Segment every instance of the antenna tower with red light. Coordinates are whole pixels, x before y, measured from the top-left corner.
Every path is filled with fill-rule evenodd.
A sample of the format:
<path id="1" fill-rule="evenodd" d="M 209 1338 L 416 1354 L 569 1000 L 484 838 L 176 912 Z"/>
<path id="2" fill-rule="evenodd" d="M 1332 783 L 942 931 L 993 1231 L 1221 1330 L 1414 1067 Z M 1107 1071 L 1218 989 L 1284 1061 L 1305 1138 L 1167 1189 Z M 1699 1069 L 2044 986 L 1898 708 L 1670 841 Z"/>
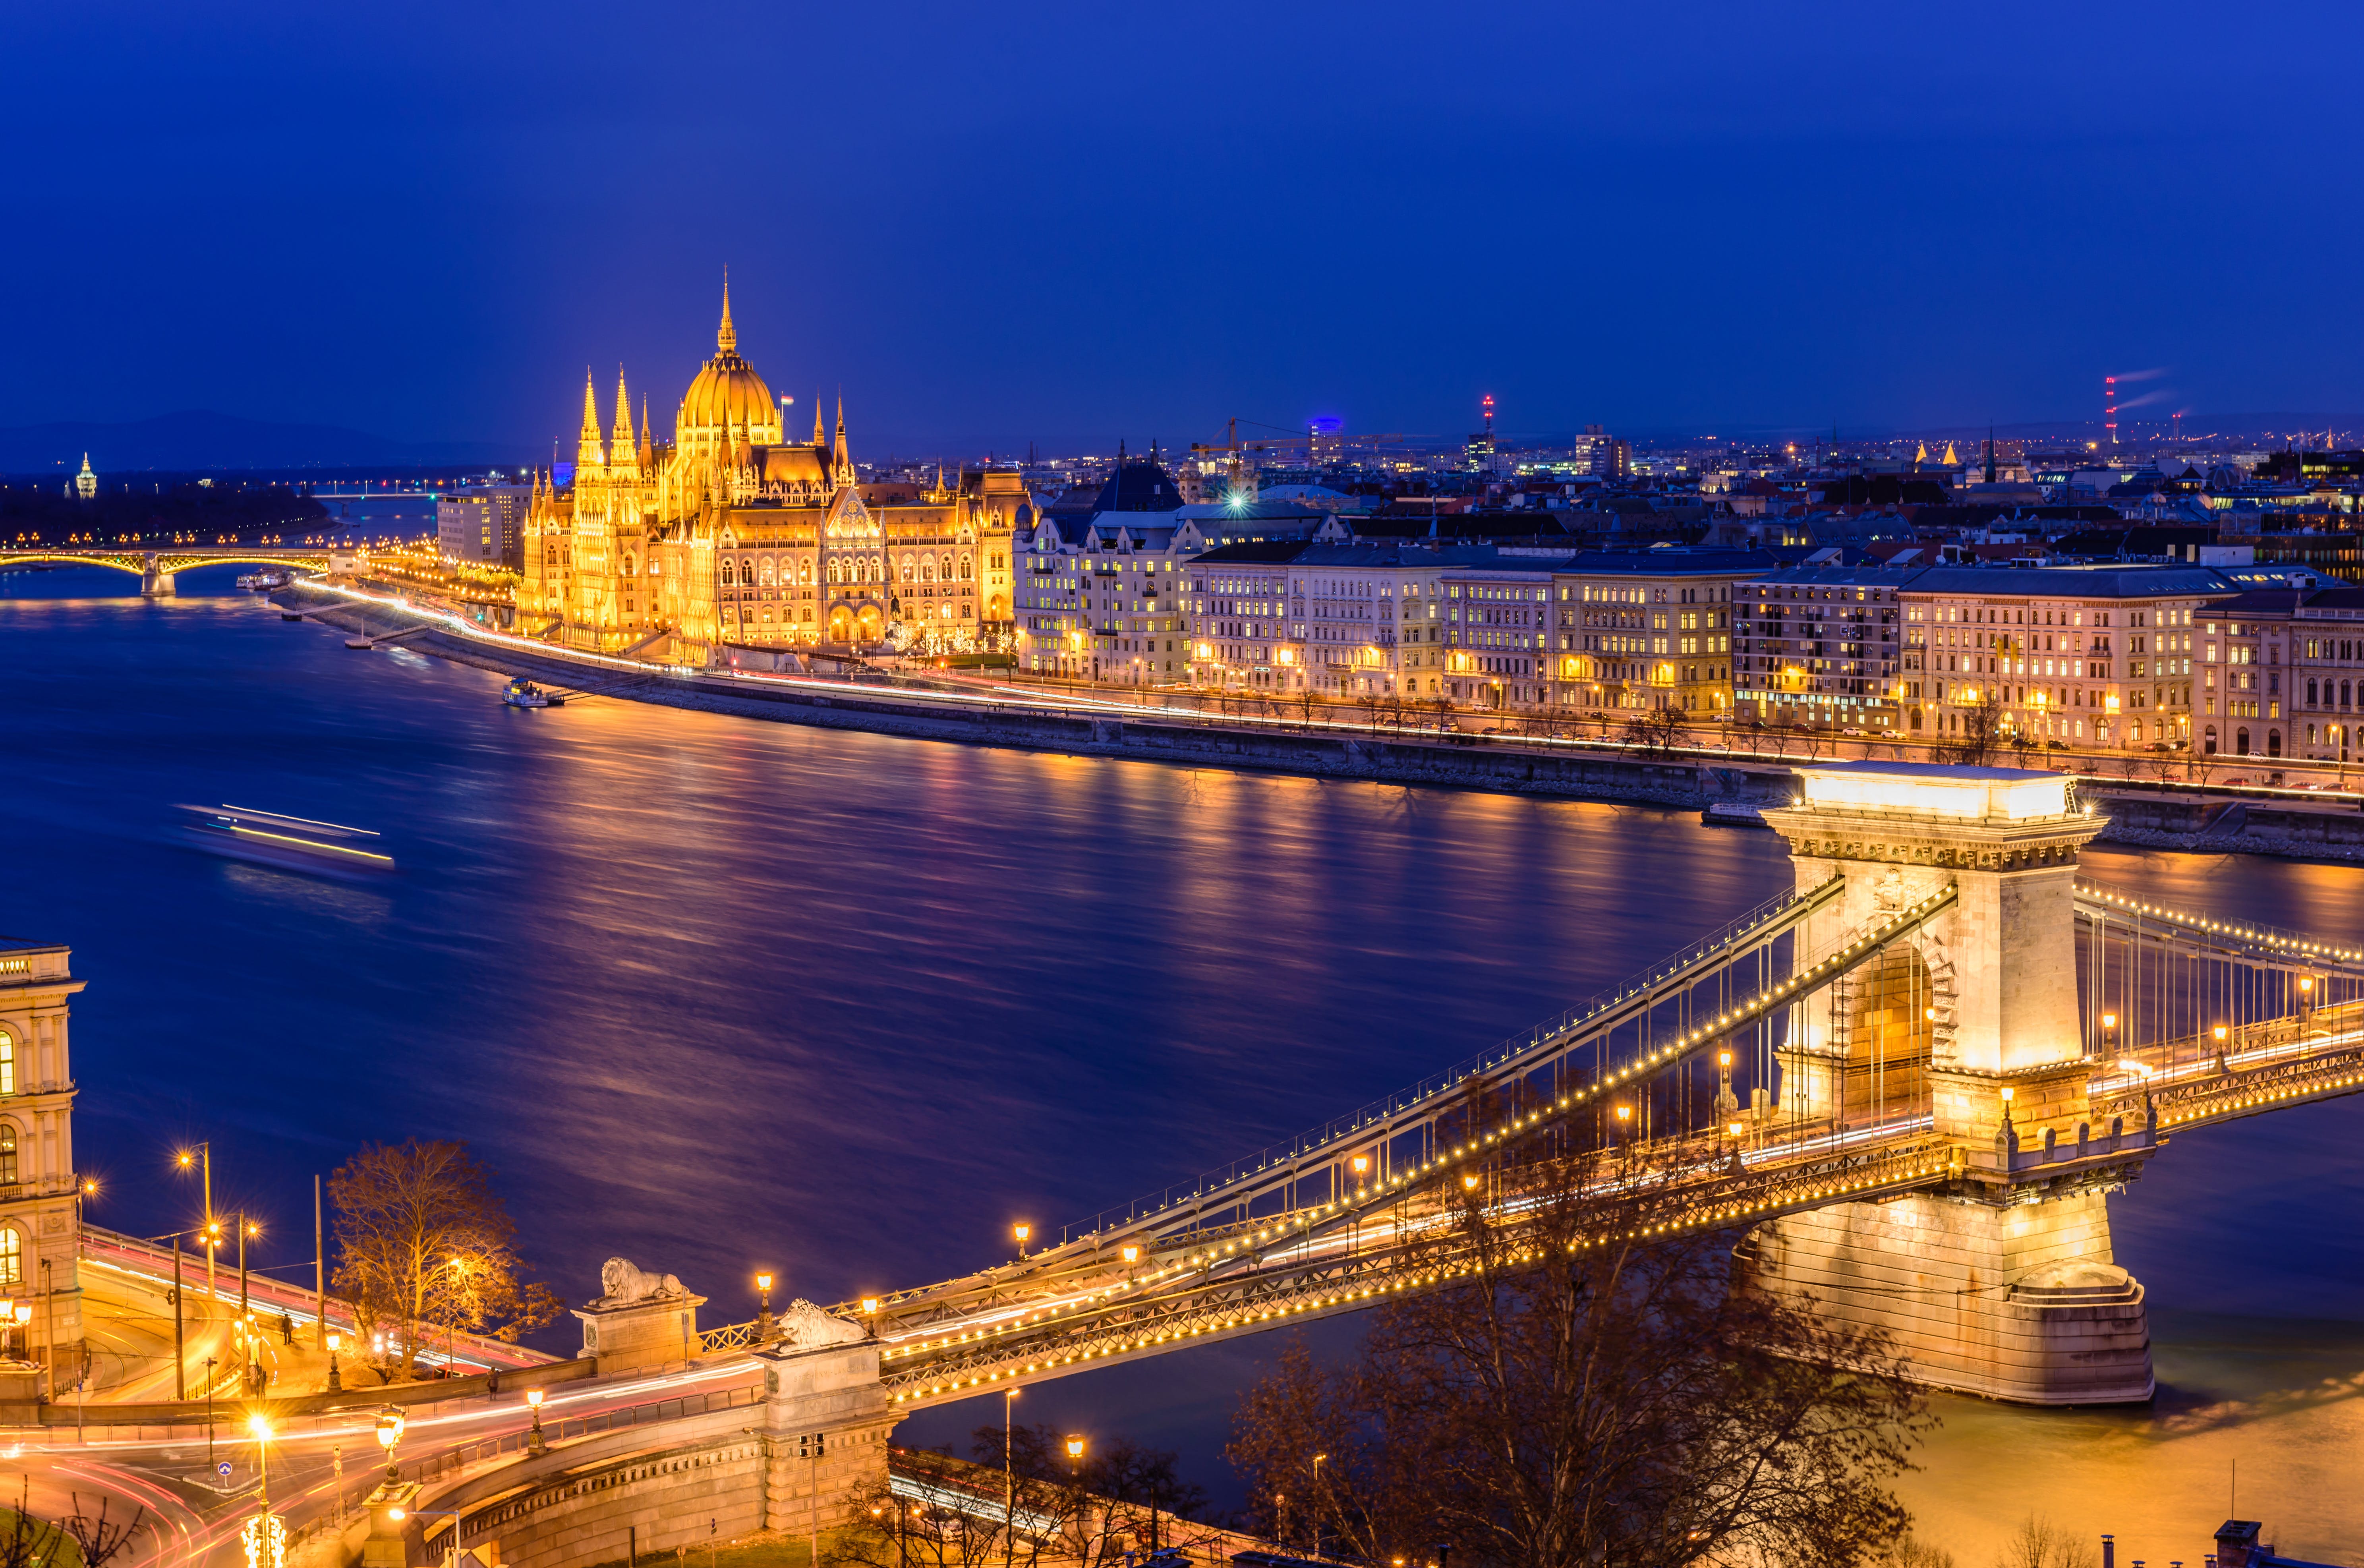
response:
<path id="1" fill-rule="evenodd" d="M 2110 445 L 2114 448 L 2118 443 L 2117 397 L 2116 376 L 2108 374 L 2105 378 L 2105 426 Z"/>

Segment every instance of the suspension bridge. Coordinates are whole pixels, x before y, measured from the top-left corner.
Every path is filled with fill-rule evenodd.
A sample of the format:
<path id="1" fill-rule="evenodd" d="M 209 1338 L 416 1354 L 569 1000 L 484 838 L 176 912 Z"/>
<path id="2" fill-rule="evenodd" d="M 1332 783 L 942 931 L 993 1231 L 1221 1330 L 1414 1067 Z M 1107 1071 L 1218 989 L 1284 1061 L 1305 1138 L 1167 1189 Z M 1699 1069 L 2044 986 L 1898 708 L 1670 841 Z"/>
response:
<path id="1" fill-rule="evenodd" d="M 1889 1334 L 1913 1376 L 1931 1385 L 2046 1406 L 2142 1401 L 2154 1390 L 2143 1287 L 2113 1259 L 2106 1203 L 2189 1129 L 2364 1090 L 2364 947 L 2162 904 L 2082 877 L 2078 854 L 2102 826 L 2059 774 L 1892 763 L 1802 766 L 1796 799 L 1765 814 L 1791 851 L 1794 886 L 1598 997 L 1419 1083 L 1243 1159 L 1068 1225 L 1003 1265 L 882 1296 L 700 1331 L 696 1294 L 615 1261 L 603 1296 L 578 1310 L 593 1376 L 566 1400 L 657 1403 L 528 1440 L 521 1412 L 471 1420 L 370 1494 L 369 1543 L 387 1562 L 419 1515 L 451 1509 L 495 1535 L 513 1568 L 568 1568 L 752 1529 L 816 1529 L 843 1521 L 857 1490 L 886 1481 L 889 1433 L 913 1409 L 1347 1311 L 1451 1283 L 1466 1266 L 1455 1221 L 1474 1206 L 1516 1229 L 1515 1173 L 1554 1161 L 1590 1172 L 1627 1237 L 1732 1234 L 1746 1285 Z"/>

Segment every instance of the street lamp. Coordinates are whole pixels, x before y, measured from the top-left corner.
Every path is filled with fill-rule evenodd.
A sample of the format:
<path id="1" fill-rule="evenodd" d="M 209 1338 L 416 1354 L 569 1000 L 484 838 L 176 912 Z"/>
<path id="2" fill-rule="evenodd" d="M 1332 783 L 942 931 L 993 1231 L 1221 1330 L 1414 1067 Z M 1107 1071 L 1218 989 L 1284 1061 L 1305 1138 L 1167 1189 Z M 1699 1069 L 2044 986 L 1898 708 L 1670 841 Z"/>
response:
<path id="1" fill-rule="evenodd" d="M 547 1441 L 541 1424 L 541 1416 L 545 1396 L 543 1389 L 536 1388 L 528 1391 L 526 1396 L 531 1414 L 531 1425 L 529 1435 L 527 1451 L 530 1454 L 539 1455 L 547 1452 Z"/>
<path id="2" fill-rule="evenodd" d="M 269 1511 L 267 1462 L 267 1444 L 273 1435 L 273 1430 L 266 1418 L 259 1413 L 250 1418 L 250 1431 L 256 1443 L 258 1470 L 258 1498 L 266 1513 Z"/>
<path id="3" fill-rule="evenodd" d="M 1031 1235 L 1031 1228 L 1030 1224 L 1019 1223 L 1012 1228 L 1020 1260 L 1026 1257 L 1026 1245 Z"/>
<path id="4" fill-rule="evenodd" d="M 327 1348 L 330 1357 L 328 1376 L 327 1388 L 329 1392 L 340 1392 L 340 1372 L 338 1360 L 338 1354 L 342 1340 L 341 1333 L 331 1331 L 326 1335 Z"/>
<path id="5" fill-rule="evenodd" d="M 1014 1508 L 1015 1499 L 1011 1417 L 1012 1403 L 1021 1391 L 1013 1388 L 1004 1391 L 1005 1440 L 1004 1445 L 1005 1483 L 1004 1550 L 1005 1568 L 1011 1562 L 1014 1549 Z M 1024 1228 L 1020 1226 L 1021 1239 Z"/>
<path id="6" fill-rule="evenodd" d="M 759 1342 L 768 1344 L 772 1339 L 774 1327 L 769 1297 L 775 1280 L 774 1274 L 768 1272 L 761 1272 L 754 1276 L 754 1282 L 759 1291 L 760 1306 L 757 1333 Z"/>
<path id="7" fill-rule="evenodd" d="M 215 1249 L 218 1241 L 218 1227 L 212 1206 L 210 1173 L 210 1141 L 206 1140 L 180 1151 L 176 1158 L 178 1167 L 185 1172 L 195 1166 L 201 1171 L 204 1209 L 202 1230 L 207 1240 L 207 1293 L 212 1296 L 215 1289 Z"/>
<path id="8" fill-rule="evenodd" d="M 403 1435 L 406 1418 L 399 1407 L 388 1406 L 384 1408 L 375 1422 L 374 1437 L 387 1456 L 386 1484 L 398 1484 L 400 1477 L 395 1460 L 396 1450 Z"/>

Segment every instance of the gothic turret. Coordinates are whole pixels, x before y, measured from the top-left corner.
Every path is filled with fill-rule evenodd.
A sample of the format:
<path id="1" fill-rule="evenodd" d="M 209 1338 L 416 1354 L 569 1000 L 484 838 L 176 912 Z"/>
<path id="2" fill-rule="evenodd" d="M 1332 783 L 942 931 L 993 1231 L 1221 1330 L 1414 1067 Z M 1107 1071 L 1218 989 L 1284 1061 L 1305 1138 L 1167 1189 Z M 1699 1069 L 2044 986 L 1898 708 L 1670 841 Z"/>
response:
<path id="1" fill-rule="evenodd" d="M 614 426 L 609 444 L 617 468 L 621 469 L 632 464 L 635 459 L 635 445 L 631 425 L 630 401 L 623 371 L 619 364 Z"/>
<path id="2" fill-rule="evenodd" d="M 583 425 L 578 447 L 577 470 L 604 468 L 606 462 L 606 451 L 601 440 L 592 373 L 586 369 Z"/>
<path id="3" fill-rule="evenodd" d="M 654 473 L 654 453 L 649 432 L 647 404 L 644 397 L 641 418 L 640 430 L 636 450 L 640 466 L 644 476 Z"/>

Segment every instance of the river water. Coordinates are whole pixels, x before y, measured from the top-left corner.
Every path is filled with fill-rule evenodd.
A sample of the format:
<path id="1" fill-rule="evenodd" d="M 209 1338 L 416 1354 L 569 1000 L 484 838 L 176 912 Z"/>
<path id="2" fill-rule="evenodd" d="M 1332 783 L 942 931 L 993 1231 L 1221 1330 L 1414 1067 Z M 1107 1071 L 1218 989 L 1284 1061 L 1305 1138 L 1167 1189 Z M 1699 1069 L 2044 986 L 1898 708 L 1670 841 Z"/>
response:
<path id="1" fill-rule="evenodd" d="M 265 1216 L 264 1262 L 308 1261 L 310 1182 L 366 1140 L 463 1138 L 497 1170 L 530 1256 L 571 1300 L 596 1296 L 600 1261 L 619 1253 L 708 1294 L 708 1323 L 750 1317 L 756 1267 L 818 1301 L 955 1274 L 1003 1256 L 1013 1221 L 1054 1227 L 1310 1125 L 1522 1029 L 1788 884 L 1779 840 L 1663 811 L 1219 773 L 907 741 L 598 701 L 533 714 L 500 707 L 496 677 L 399 651 L 358 652 L 229 588 L 228 573 L 184 574 L 179 600 L 145 604 L 115 574 L 83 570 L 0 577 L 0 818 L 8 824 L 0 930 L 75 947 L 79 1157 L 106 1184 L 94 1219 L 147 1234 L 185 1224 L 196 1200 L 170 1151 L 210 1139 L 219 1204 Z M 1954 1398 L 1905 1493 L 1930 1535 L 1982 1568 L 2002 1533 L 2031 1511 L 2158 1564 L 2202 1557 L 2239 1461 L 2241 1513 L 2273 1525 L 2285 1552 L 2362 1555 L 2364 1105 L 2351 1100 L 2189 1135 L 2115 1206 L 2119 1259 L 2148 1284 L 2162 1395 L 2151 1410 L 2041 1414 Z M 1219 1452 L 1232 1400 L 1279 1344 L 1267 1338 L 1095 1373 L 1028 1392 L 1024 1418 L 1174 1447 L 1221 1501 L 1238 1494 Z M 2187 903 L 2352 938 L 2364 870 L 2094 850 L 2093 874 Z M 172 806 L 228 802 L 378 829 L 402 868 L 373 884 L 325 881 L 213 860 L 176 842 Z M 908 1440 L 952 1440 L 995 1413 L 980 1401 L 907 1422 Z M 1334 1351 L 1352 1329 L 1313 1330 Z"/>

